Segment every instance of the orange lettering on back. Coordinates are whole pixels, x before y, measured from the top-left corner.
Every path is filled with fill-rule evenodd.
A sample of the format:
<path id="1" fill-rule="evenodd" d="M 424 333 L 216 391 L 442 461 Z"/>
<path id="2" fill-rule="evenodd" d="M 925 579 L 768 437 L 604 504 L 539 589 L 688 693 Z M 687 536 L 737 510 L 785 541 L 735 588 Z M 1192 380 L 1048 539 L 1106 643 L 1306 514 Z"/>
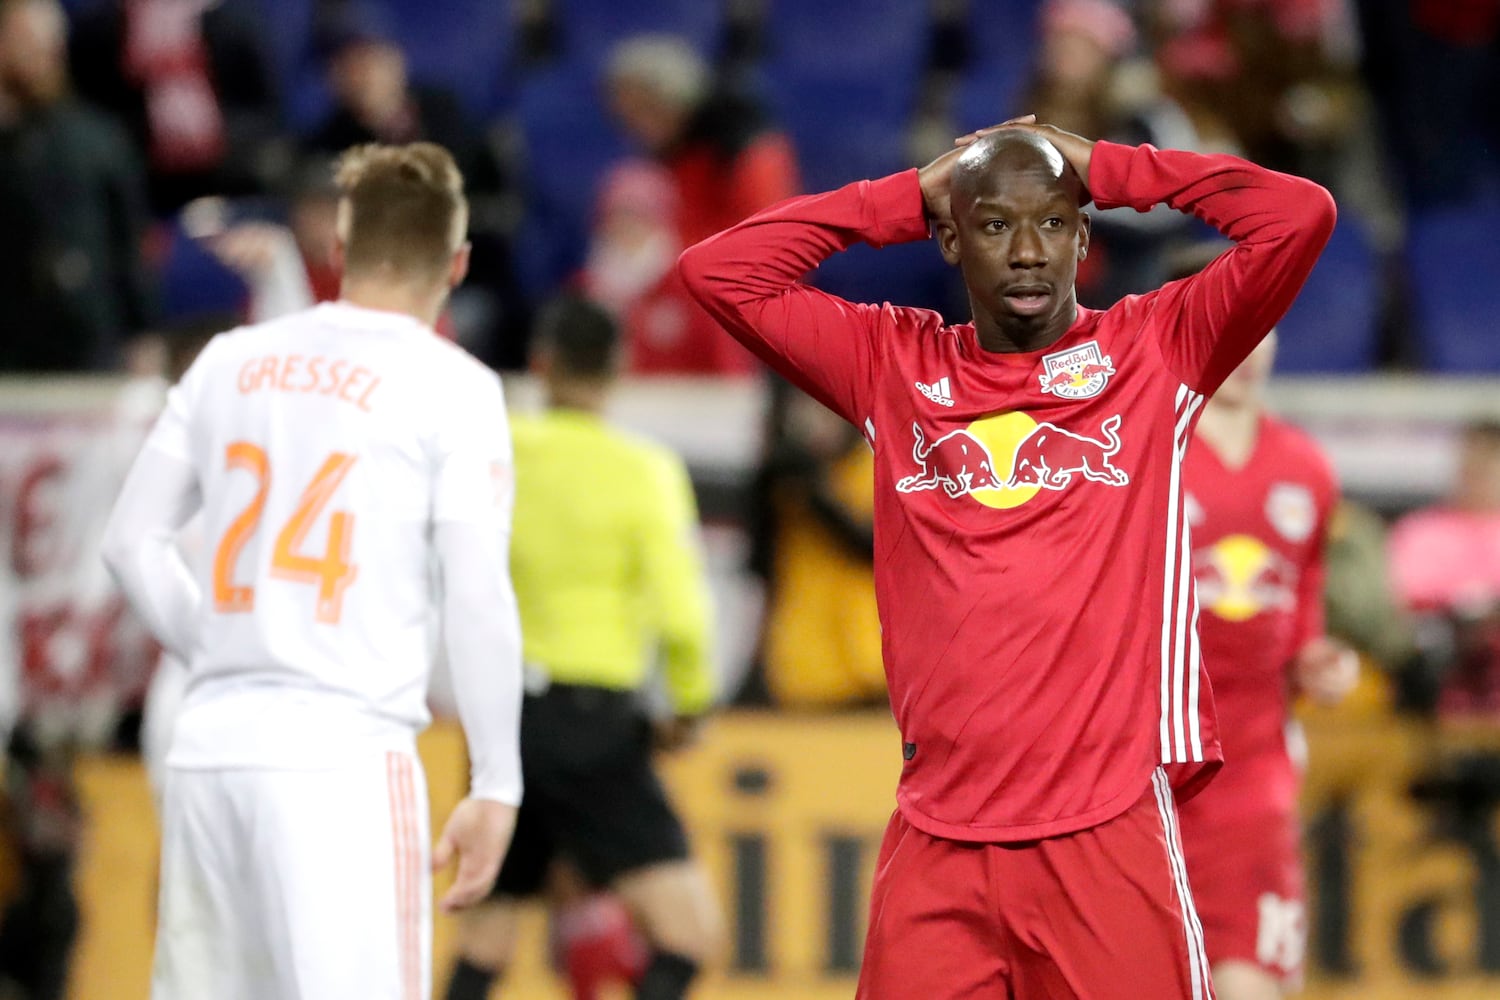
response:
<path id="1" fill-rule="evenodd" d="M 352 395 L 356 386 L 370 375 L 370 371 L 362 366 L 358 366 L 353 369 L 340 388 L 339 397 L 342 401 L 354 403 L 357 399 Z"/>
<path id="2" fill-rule="evenodd" d="M 293 387 L 290 383 L 291 377 L 303 360 L 302 355 L 288 355 L 283 361 L 279 379 L 276 386 L 280 391 L 291 391 Z"/>
<path id="3" fill-rule="evenodd" d="M 371 382 L 360 397 L 357 404 L 360 408 L 366 412 L 372 412 L 369 402 L 370 397 L 376 388 L 380 383 L 381 379 L 377 376 Z"/>

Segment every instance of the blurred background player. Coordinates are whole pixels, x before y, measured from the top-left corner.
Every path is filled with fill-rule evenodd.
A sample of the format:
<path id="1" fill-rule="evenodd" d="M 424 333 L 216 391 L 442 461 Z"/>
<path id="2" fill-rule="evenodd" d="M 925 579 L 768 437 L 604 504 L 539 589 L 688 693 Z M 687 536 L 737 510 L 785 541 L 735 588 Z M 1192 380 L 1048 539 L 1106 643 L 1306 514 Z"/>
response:
<path id="1" fill-rule="evenodd" d="M 204 996 L 421 998 L 430 991 L 431 903 L 425 787 L 414 736 L 427 723 L 428 613 L 436 602 L 473 768 L 470 795 L 455 808 L 431 858 L 441 868 L 457 853 L 459 874 L 441 903 L 448 909 L 469 905 L 489 890 L 512 829 L 519 795 L 519 635 L 506 562 L 512 484 L 503 397 L 496 376 L 434 336 L 431 326 L 468 265 L 462 175 L 440 146 L 417 145 L 353 149 L 341 162 L 340 246 L 345 265 L 341 301 L 214 338 L 178 384 L 130 473 L 106 530 L 104 556 L 133 605 L 169 651 L 190 661 L 189 689 L 172 734 L 165 793 L 160 921 L 152 995 L 159 1000 Z M 175 546 L 176 532 L 201 508 L 209 553 L 192 572 Z M 441 597 L 435 597 L 428 567 L 436 564 Z"/>
<path id="2" fill-rule="evenodd" d="M 1218 1000 L 1273 1000 L 1300 986 L 1307 931 L 1298 814 L 1300 775 L 1305 766 L 1305 746 L 1290 716 L 1291 701 L 1300 693 L 1326 704 L 1338 701 L 1354 687 L 1359 672 L 1355 653 L 1326 635 L 1323 604 L 1325 547 L 1338 488 L 1328 461 L 1310 437 L 1265 412 L 1263 393 L 1276 354 L 1274 332 L 1227 378 L 1205 408 L 1183 467 L 1200 614 L 1198 621 L 1203 656 L 1213 687 L 1226 766 L 1206 790 L 1180 806 L 1182 836 Z"/>
<path id="3" fill-rule="evenodd" d="M 514 422 L 517 486 L 512 568 L 523 626 L 527 687 L 522 719 L 522 752 L 527 794 L 510 854 L 496 884 L 495 898 L 465 919 L 460 934 L 460 956 L 448 986 L 447 1000 L 481 1000 L 512 958 L 519 900 L 542 890 L 553 859 L 565 858 L 595 887 L 611 887 L 629 908 L 653 951 L 634 995 L 645 1000 L 677 1000 L 718 946 L 720 918 L 704 874 L 690 855 L 686 834 L 652 766 L 652 752 L 688 745 L 714 697 L 708 590 L 696 535 L 696 506 L 686 467 L 672 452 L 611 428 L 602 415 L 619 365 L 618 328 L 606 312 L 582 299 L 564 297 L 545 309 L 539 322 L 536 370 L 548 394 L 545 414 Z M 658 657 L 673 715 L 652 725 L 641 697 Z"/>

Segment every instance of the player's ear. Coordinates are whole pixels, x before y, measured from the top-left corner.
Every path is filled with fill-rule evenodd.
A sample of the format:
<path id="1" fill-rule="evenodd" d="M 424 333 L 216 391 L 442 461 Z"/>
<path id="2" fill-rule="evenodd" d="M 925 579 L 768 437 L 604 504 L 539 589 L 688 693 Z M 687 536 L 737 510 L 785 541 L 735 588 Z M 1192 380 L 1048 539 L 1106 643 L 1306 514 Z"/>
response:
<path id="1" fill-rule="evenodd" d="M 945 262 L 950 266 L 957 266 L 960 261 L 957 230 L 951 219 L 944 218 L 937 220 L 935 227 L 940 251 Z"/>
<path id="2" fill-rule="evenodd" d="M 1078 261 L 1086 259 L 1091 236 L 1091 216 L 1085 212 L 1080 212 L 1078 226 L 1079 236 Z"/>
<path id="3" fill-rule="evenodd" d="M 472 245 L 466 240 L 454 254 L 450 264 L 450 271 L 448 277 L 448 285 L 450 289 L 458 287 L 465 279 L 469 271 Z"/>

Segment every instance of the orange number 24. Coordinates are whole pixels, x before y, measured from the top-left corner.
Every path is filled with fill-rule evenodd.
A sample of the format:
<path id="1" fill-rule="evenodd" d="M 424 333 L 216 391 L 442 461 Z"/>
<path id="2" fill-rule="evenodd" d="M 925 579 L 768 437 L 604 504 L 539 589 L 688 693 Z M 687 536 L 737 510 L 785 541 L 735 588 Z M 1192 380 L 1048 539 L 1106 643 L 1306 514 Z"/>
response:
<path id="1" fill-rule="evenodd" d="M 301 550 L 307 535 L 358 457 L 342 453 L 331 453 L 301 495 L 297 505 L 275 539 L 270 572 L 275 578 L 318 585 L 316 620 L 336 625 L 340 618 L 344 591 L 355 581 L 358 568 L 348 563 L 355 516 L 341 510 L 331 513 L 327 544 L 321 557 L 307 554 Z M 216 609 L 223 613 L 248 612 L 254 608 L 254 587 L 234 584 L 232 578 L 241 550 L 258 527 L 263 514 L 270 483 L 270 462 L 263 448 L 241 440 L 226 447 L 226 468 L 250 471 L 258 480 L 257 492 L 249 505 L 229 524 L 217 548 L 213 568 L 214 597 Z"/>

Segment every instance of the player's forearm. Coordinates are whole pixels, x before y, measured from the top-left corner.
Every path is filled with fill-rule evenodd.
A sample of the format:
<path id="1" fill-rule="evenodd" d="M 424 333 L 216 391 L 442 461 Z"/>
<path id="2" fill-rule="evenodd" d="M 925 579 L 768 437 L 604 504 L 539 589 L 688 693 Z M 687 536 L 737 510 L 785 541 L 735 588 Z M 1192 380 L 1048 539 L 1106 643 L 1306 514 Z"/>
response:
<path id="1" fill-rule="evenodd" d="M 519 740 L 521 697 L 521 634 L 514 593 L 507 573 L 504 541 L 497 532 L 466 524 L 440 524 L 435 534 L 443 571 L 443 634 L 456 704 L 467 742 L 471 764 L 470 796 L 517 805 L 522 793 Z"/>
<path id="2" fill-rule="evenodd" d="M 1101 141 L 1095 145 L 1090 164 L 1090 189 L 1100 209 L 1126 205 L 1143 212 L 1161 203 L 1205 221 L 1238 245 L 1231 262 L 1237 271 L 1255 275 L 1256 295 L 1280 316 L 1296 294 L 1331 234 L 1337 214 L 1333 199 L 1325 189 L 1310 180 L 1266 169 L 1235 156 L 1126 146 Z"/>
<path id="3" fill-rule="evenodd" d="M 151 536 L 113 539 L 105 543 L 104 557 L 116 581 L 132 606 L 158 641 L 173 654 L 185 659 L 190 658 L 201 601 L 197 586 L 175 545 L 172 535 L 156 534 Z"/>
<path id="4" fill-rule="evenodd" d="M 189 659 L 194 643 L 201 602 L 200 590 L 176 545 L 176 534 L 197 506 L 197 492 L 189 464 L 147 448 L 133 466 L 107 524 L 101 548 L 103 559 L 132 607 L 163 646 L 185 660 Z"/>
<path id="5" fill-rule="evenodd" d="M 795 292 L 801 279 L 822 261 L 861 240 L 877 246 L 928 238 L 928 230 L 915 169 L 877 180 L 856 182 L 836 191 L 791 199 L 769 208 L 682 253 L 678 266 L 686 286 L 710 313 L 731 329 L 755 324 L 758 313 L 779 298 Z"/>

